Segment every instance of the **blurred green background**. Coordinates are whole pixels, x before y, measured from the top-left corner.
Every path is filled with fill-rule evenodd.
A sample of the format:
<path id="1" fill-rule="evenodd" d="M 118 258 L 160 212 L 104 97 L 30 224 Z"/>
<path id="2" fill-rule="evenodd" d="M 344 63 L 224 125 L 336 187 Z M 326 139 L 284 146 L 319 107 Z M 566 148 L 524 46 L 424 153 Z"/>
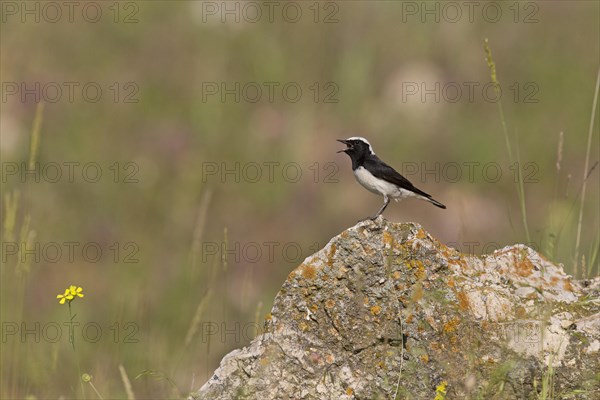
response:
<path id="1" fill-rule="evenodd" d="M 382 200 L 361 188 L 352 177 L 350 162 L 335 139 L 358 135 L 368 137 L 379 156 L 404 173 L 414 184 L 449 206 L 444 211 L 413 199 L 391 204 L 384 215 L 391 221 L 416 221 L 442 242 L 475 254 L 526 241 L 579 277 L 598 275 L 599 220 L 598 169 L 587 179 L 579 252 L 575 250 L 590 119 L 599 59 L 599 2 L 473 2 L 473 8 L 462 3 L 368 1 L 275 3 L 246 2 L 76 2 L 72 10 L 58 2 L 61 16 L 44 2 L 3 2 L 1 27 L 2 287 L 2 398 L 76 398 L 89 397 L 122 398 L 127 396 L 121 365 L 137 398 L 176 398 L 199 388 L 211 375 L 225 353 L 248 343 L 259 329 L 281 284 L 293 269 L 335 235 L 378 209 Z M 511 163 L 482 45 L 488 37 L 503 94 L 501 101 L 513 156 L 523 167 L 528 240 L 523 222 L 515 168 Z M 86 297 L 73 301 L 75 353 L 68 339 L 68 308 L 54 298 L 71 284 L 82 286 Z M 598 119 L 594 125 L 589 168 L 599 159 Z M 81 388 L 77 376 L 89 373 L 93 380 Z M 24 173 L 31 156 L 39 175 Z M 32 134 L 37 109 L 40 136 Z"/>

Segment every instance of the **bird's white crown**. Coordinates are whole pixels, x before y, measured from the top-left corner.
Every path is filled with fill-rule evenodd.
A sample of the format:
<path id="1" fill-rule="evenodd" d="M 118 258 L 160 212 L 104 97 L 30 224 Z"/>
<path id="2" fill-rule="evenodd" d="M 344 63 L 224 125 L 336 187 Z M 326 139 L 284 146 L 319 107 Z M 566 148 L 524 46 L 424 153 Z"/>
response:
<path id="1" fill-rule="evenodd" d="M 363 137 L 359 137 L 358 136 L 354 137 L 351 137 L 345 140 L 359 140 L 367 144 L 371 153 L 374 154 L 375 154 L 371 145 L 369 141 Z"/>

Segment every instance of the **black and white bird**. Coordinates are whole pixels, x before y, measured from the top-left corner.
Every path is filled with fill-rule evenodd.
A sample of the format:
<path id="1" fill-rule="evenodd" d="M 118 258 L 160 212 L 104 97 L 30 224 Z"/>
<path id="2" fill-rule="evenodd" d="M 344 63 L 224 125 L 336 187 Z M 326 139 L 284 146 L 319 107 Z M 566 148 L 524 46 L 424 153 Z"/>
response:
<path id="1" fill-rule="evenodd" d="M 351 159 L 353 172 L 356 179 L 361 185 L 371 192 L 382 195 L 384 199 L 384 204 L 374 216 L 365 219 L 369 219 L 373 220 L 383 213 L 391 199 L 397 200 L 405 198 L 413 197 L 427 201 L 440 208 L 445 209 L 446 206 L 432 198 L 432 196 L 415 187 L 410 181 L 377 157 L 373 151 L 372 147 L 368 141 L 362 137 L 351 137 L 347 139 L 338 141 L 345 144 L 347 148 L 338 152 L 345 152 Z"/>

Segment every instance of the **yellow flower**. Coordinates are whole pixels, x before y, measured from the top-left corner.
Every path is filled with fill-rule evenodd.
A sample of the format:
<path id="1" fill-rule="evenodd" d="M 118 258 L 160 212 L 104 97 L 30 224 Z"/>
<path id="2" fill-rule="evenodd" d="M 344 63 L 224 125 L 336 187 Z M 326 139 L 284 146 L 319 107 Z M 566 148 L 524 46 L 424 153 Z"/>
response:
<path id="1" fill-rule="evenodd" d="M 59 294 L 55 297 L 60 300 L 59 301 L 60 304 L 65 304 L 66 301 L 71 302 L 77 297 L 84 297 L 84 294 L 82 293 L 83 289 L 72 284 L 69 288 L 65 289 L 65 290 L 63 294 Z"/>
<path id="2" fill-rule="evenodd" d="M 436 395 L 434 399 L 435 400 L 445 400 L 447 391 L 446 392 L 447 381 L 442 381 L 436 388 Z"/>
<path id="3" fill-rule="evenodd" d="M 84 294 L 81 292 L 83 291 L 82 287 L 78 287 L 73 285 L 71 285 L 69 289 L 71 295 L 73 296 L 84 297 Z"/>

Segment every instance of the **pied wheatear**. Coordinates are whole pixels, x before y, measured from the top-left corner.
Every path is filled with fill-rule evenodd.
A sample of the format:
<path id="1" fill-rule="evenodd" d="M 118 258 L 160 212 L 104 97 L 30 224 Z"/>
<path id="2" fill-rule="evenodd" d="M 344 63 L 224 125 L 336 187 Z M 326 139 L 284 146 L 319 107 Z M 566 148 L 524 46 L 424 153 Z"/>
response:
<path id="1" fill-rule="evenodd" d="M 338 152 L 344 152 L 349 156 L 352 162 L 352 169 L 355 177 L 360 184 L 368 190 L 374 193 L 382 195 L 384 199 L 384 204 L 373 217 L 365 218 L 373 220 L 383 213 L 391 199 L 398 200 L 405 198 L 413 197 L 427 201 L 440 208 L 445 209 L 446 206 L 434 199 L 428 194 L 417 188 L 406 178 L 376 156 L 369 142 L 364 137 L 351 137 L 347 139 L 338 141 L 345 144 L 347 148 Z"/>

